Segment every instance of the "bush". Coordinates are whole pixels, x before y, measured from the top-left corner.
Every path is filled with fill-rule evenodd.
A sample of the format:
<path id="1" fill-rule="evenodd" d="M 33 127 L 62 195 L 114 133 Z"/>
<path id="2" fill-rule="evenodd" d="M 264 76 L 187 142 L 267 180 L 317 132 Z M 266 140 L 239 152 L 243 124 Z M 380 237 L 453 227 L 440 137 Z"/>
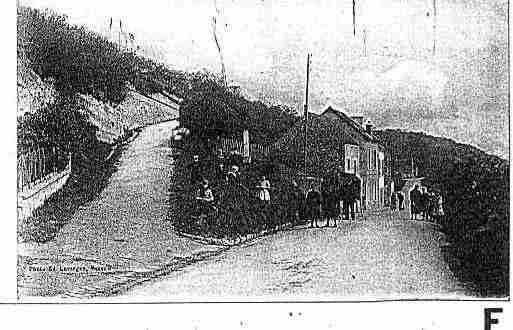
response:
<path id="1" fill-rule="evenodd" d="M 93 154 L 95 149 L 100 147 L 101 143 L 97 139 L 96 134 L 97 128 L 93 124 L 89 123 L 87 116 L 80 111 L 80 104 L 73 95 L 65 95 L 59 97 L 55 103 L 49 105 L 37 112 L 33 113 L 28 113 L 18 119 L 17 134 L 18 132 L 18 152 L 32 149 L 37 146 L 50 147 L 54 147 L 60 150 L 64 153 L 69 153 L 76 154 L 80 153 L 88 155 Z"/>
<path id="2" fill-rule="evenodd" d="M 284 106 L 268 106 L 260 102 L 246 100 L 237 89 L 224 87 L 222 83 L 215 76 L 202 73 L 196 73 L 189 78 L 190 89 L 180 111 L 181 124 L 190 129 L 192 134 L 201 138 L 205 141 L 221 136 L 241 136 L 244 129 L 248 129 L 251 136 L 251 142 L 265 144 L 274 142 L 296 122 L 297 118 L 292 110 Z"/>

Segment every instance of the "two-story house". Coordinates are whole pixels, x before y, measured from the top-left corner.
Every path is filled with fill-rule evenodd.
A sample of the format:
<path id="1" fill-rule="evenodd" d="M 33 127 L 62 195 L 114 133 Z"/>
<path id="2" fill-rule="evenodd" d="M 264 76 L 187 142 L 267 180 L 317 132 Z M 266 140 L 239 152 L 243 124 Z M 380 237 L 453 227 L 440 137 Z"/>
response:
<path id="1" fill-rule="evenodd" d="M 372 133 L 373 126 L 361 116 L 355 117 L 350 117 L 344 113 L 329 106 L 320 116 L 337 121 L 346 134 L 350 135 L 355 142 L 354 144 L 348 144 L 344 145 L 344 168 L 346 173 L 354 174 L 361 179 L 362 185 L 361 194 L 362 206 L 365 208 L 373 208 L 382 207 L 386 204 L 387 196 L 385 186 L 385 171 L 384 167 L 385 163 L 386 151 L 375 136 Z"/>

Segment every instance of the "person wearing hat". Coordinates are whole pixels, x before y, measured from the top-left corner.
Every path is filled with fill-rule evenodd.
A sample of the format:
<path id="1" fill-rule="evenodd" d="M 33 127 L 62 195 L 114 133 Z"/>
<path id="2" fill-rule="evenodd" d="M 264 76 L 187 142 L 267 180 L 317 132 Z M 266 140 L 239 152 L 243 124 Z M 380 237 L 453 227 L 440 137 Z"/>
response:
<path id="1" fill-rule="evenodd" d="M 239 183 L 239 177 L 240 175 L 239 171 L 239 167 L 235 165 L 233 165 L 228 172 L 226 178 L 227 176 L 227 182 L 230 184 L 234 184 L 234 185 Z"/>

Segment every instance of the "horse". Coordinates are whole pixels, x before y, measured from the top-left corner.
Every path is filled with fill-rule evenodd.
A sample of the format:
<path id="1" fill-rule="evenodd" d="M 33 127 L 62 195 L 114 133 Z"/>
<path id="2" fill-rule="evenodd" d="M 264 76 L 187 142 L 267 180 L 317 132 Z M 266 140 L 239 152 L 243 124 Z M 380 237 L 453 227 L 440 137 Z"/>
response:
<path id="1" fill-rule="evenodd" d="M 334 226 L 337 227 L 337 219 L 340 215 L 340 204 L 339 187 L 339 183 L 338 178 L 334 175 L 328 177 L 323 180 L 322 193 L 322 204 L 323 214 L 326 219 L 326 227 L 329 227 L 330 219 L 334 219 Z"/>
<path id="2" fill-rule="evenodd" d="M 361 182 L 359 178 L 354 175 L 342 174 L 339 187 L 339 194 L 340 198 L 343 202 L 343 207 L 345 218 L 349 220 L 355 220 L 355 205 L 358 200 L 360 200 Z"/>

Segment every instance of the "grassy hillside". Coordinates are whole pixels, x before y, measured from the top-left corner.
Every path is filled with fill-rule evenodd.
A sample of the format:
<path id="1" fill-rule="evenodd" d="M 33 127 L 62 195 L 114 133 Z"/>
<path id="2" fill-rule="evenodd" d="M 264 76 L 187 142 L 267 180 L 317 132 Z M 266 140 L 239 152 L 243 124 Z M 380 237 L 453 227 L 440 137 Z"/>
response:
<path id="1" fill-rule="evenodd" d="M 443 229 L 453 243 L 454 252 L 463 266 L 459 268 L 459 276 L 476 284 L 483 295 L 491 295 L 504 296 L 509 294 L 509 162 L 471 146 L 457 143 L 449 139 L 430 136 L 422 133 L 414 133 L 391 129 L 375 132 L 389 151 L 396 171 L 409 172 L 412 157 L 418 169 L 419 175 L 425 177 L 425 185 L 441 190 L 444 199 L 446 215 Z"/>
<path id="2" fill-rule="evenodd" d="M 100 101 L 114 105 L 118 104 L 124 100 L 128 92 L 127 85 L 132 85 L 141 93 L 150 94 L 164 91 L 185 99 L 181 112 L 183 124 L 198 136 L 205 137 L 222 134 L 229 135 L 240 133 L 241 129 L 248 128 L 251 132 L 255 142 L 271 142 L 291 127 L 295 119 L 293 111 L 283 106 L 271 106 L 246 99 L 237 87 L 227 87 L 213 75 L 205 72 L 187 73 L 170 69 L 165 65 L 120 48 L 102 36 L 83 27 L 69 24 L 66 16 L 50 11 L 43 11 L 21 6 L 18 9 L 18 53 L 22 52 L 32 70 L 43 79 L 51 79 L 59 92 L 89 95 Z"/>

